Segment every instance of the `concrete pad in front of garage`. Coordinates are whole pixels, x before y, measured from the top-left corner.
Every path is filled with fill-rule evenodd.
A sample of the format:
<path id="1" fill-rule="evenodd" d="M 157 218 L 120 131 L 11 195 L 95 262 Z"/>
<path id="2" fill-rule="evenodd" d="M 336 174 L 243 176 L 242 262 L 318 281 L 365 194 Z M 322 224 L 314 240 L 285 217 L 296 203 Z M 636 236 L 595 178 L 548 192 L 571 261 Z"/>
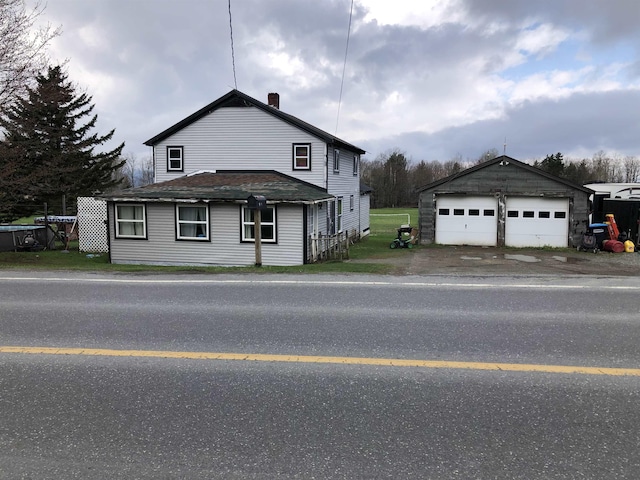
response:
<path id="1" fill-rule="evenodd" d="M 640 253 L 580 252 L 574 249 L 519 249 L 492 247 L 458 246 L 422 246 L 412 249 L 401 249 L 394 251 L 393 256 L 382 259 L 367 259 L 360 262 L 390 264 L 394 266 L 393 274 L 402 275 L 578 275 L 601 276 L 640 276 Z"/>

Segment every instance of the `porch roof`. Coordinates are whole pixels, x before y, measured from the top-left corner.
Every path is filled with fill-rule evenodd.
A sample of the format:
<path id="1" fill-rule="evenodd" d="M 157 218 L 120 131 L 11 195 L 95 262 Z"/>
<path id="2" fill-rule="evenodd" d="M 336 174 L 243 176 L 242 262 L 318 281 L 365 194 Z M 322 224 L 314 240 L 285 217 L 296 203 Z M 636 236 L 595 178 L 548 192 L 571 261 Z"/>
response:
<path id="1" fill-rule="evenodd" d="M 324 189 L 314 185 L 275 171 L 227 171 L 197 172 L 167 181 L 105 194 L 99 197 L 105 200 L 112 201 L 146 201 L 150 202 L 177 201 L 235 202 L 244 201 L 251 195 L 260 195 L 265 196 L 268 202 L 289 203 L 314 203 L 335 198 Z"/>

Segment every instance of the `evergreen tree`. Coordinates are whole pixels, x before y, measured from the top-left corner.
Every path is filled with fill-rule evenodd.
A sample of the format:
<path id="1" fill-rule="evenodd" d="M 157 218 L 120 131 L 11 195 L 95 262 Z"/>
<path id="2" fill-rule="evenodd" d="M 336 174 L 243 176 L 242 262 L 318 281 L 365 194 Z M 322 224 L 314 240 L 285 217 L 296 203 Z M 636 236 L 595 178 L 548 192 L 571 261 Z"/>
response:
<path id="1" fill-rule="evenodd" d="M 46 202 L 56 208 L 61 204 L 63 196 L 72 204 L 77 196 L 90 196 L 97 191 L 103 191 L 114 187 L 122 180 L 113 175 L 125 162 L 120 156 L 124 143 L 110 152 L 98 153 L 94 149 L 113 138 L 115 129 L 103 136 L 90 132 L 95 128 L 97 117 L 93 112 L 92 97 L 84 93 L 77 95 L 75 89 L 59 66 L 48 68 L 46 75 L 37 75 L 35 88 L 27 88 L 27 95 L 14 103 L 0 120 L 0 125 L 4 130 L 4 137 L 0 142 L 0 169 L 13 171 L 12 175 L 0 182 L 0 187 L 6 187 L 4 193 L 0 192 L 0 204 L 17 199 L 23 199 L 23 204 L 40 205 Z M 5 204 L 4 211 L 17 210 Z"/>
<path id="2" fill-rule="evenodd" d="M 533 165 L 547 172 L 559 177 L 563 177 L 565 168 L 563 154 L 559 152 L 554 155 L 548 155 L 543 159 L 541 163 L 537 162 Z"/>

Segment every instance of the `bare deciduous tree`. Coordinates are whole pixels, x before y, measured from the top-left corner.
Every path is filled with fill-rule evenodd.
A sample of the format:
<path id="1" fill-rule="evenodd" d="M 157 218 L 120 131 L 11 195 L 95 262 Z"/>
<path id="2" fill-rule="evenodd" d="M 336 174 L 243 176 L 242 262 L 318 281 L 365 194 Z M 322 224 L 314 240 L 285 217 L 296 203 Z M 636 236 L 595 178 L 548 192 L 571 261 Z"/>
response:
<path id="1" fill-rule="evenodd" d="M 45 5 L 39 0 L 32 9 L 27 8 L 25 0 L 0 0 L 0 109 L 4 110 L 18 96 L 25 92 L 25 87 L 32 83 L 38 72 L 42 71 L 47 63 L 46 48 L 52 39 L 60 35 L 61 27 L 54 28 L 50 25 L 37 27 L 38 20 L 43 14 Z"/>
<path id="2" fill-rule="evenodd" d="M 142 160 L 141 165 L 140 184 L 141 186 L 148 185 L 154 183 L 154 166 L 153 157 L 150 155 Z"/>
<path id="3" fill-rule="evenodd" d="M 133 153 L 128 153 L 121 158 L 126 161 L 115 173 L 116 178 L 123 180 L 119 188 L 126 188 L 144 186 L 154 182 L 153 159 L 150 155 L 141 160 Z"/>
<path id="4" fill-rule="evenodd" d="M 633 183 L 638 181 L 640 177 L 640 160 L 633 156 L 626 156 L 623 162 L 625 174 L 625 182 L 629 183 Z"/>
<path id="5" fill-rule="evenodd" d="M 119 188 L 129 188 L 135 186 L 135 169 L 136 159 L 134 154 L 128 154 L 120 157 L 119 161 L 125 160 L 124 162 L 114 173 L 114 178 L 120 181 Z"/>

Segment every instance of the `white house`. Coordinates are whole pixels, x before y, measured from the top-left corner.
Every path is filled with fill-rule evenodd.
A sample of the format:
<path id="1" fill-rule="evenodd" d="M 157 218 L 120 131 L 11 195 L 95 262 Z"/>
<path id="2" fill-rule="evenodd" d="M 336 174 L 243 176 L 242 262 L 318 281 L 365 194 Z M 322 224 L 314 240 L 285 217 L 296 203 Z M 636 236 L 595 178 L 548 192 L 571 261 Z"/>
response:
<path id="1" fill-rule="evenodd" d="M 145 142 L 153 148 L 155 183 L 149 186 L 130 189 L 102 197 L 107 200 L 111 262 L 116 263 L 135 263 L 173 265 L 249 265 L 255 262 L 254 213 L 247 206 L 248 196 L 265 196 L 267 207 L 261 214 L 262 265 L 297 265 L 313 261 L 318 252 L 316 239 L 341 233 L 359 236 L 369 233 L 369 190 L 360 183 L 360 160 L 363 150 L 280 110 L 278 94 L 269 93 L 267 105 L 234 89 L 225 95 Z"/>

